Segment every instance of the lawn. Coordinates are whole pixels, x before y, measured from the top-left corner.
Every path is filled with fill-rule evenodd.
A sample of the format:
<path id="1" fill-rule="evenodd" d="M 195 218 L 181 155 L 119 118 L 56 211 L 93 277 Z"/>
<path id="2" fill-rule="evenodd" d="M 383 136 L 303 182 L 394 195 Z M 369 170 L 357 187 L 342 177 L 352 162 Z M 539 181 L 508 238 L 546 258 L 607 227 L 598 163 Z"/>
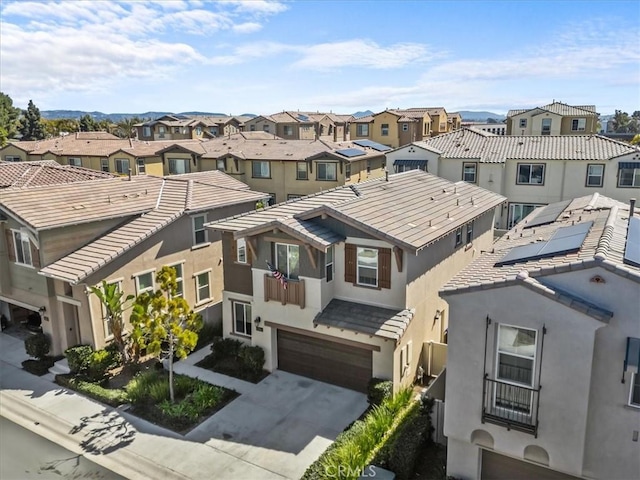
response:
<path id="1" fill-rule="evenodd" d="M 90 382 L 80 375 L 68 374 L 55 377 L 58 384 L 115 407 L 125 404 L 130 404 L 129 412 L 153 423 L 181 434 L 185 434 L 238 396 L 237 392 L 210 384 L 200 380 L 181 375 L 174 375 L 175 403 L 170 403 L 168 375 L 166 371 L 148 366 L 133 375 L 130 369 L 124 369 L 104 382 Z"/>
<path id="2" fill-rule="evenodd" d="M 263 369 L 265 361 L 264 351 L 261 347 L 246 345 L 235 339 L 229 338 L 215 337 L 213 341 L 211 349 L 212 353 L 196 364 L 196 366 L 229 376 L 253 383 L 258 383 L 271 373 Z"/>

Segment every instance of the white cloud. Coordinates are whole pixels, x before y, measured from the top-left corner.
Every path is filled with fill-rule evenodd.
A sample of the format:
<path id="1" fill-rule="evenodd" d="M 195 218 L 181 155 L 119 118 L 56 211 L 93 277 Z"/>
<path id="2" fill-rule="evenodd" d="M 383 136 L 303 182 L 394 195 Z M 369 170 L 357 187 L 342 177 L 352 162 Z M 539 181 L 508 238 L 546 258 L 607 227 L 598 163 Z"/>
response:
<path id="1" fill-rule="evenodd" d="M 241 24 L 237 24 L 232 27 L 234 32 L 244 34 L 253 33 L 258 31 L 262 29 L 262 25 L 258 23 L 254 22 L 246 22 Z"/>

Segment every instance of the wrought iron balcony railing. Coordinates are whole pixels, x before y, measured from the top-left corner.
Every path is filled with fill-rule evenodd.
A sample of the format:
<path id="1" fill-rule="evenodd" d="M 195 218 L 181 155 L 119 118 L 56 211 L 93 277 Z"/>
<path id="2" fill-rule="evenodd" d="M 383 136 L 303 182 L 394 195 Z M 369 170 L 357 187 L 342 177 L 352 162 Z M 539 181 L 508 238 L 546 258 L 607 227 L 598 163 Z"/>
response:
<path id="1" fill-rule="evenodd" d="M 537 437 L 539 401 L 540 388 L 532 388 L 492 379 L 484 376 L 482 422 L 497 424 L 507 428 L 532 434 Z"/>

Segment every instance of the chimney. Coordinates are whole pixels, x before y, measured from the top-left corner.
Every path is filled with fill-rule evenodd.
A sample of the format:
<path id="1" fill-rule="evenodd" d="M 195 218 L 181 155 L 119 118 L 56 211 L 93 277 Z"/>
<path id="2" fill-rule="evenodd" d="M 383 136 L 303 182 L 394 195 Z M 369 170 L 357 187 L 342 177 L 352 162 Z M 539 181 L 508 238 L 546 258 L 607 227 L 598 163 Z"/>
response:
<path id="1" fill-rule="evenodd" d="M 132 170 L 130 167 L 128 170 L 128 180 L 131 181 L 132 174 Z"/>
<path id="2" fill-rule="evenodd" d="M 636 200 L 635 198 L 631 198 L 630 201 L 630 209 L 629 218 L 633 217 L 635 212 L 635 206 Z"/>

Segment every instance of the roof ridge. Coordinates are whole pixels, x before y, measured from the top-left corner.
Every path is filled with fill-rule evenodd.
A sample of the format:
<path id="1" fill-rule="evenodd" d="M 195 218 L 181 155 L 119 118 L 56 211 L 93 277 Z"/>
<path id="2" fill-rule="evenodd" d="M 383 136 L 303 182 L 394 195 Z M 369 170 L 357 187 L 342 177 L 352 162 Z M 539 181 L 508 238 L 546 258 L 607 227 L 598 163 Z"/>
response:
<path id="1" fill-rule="evenodd" d="M 605 260 L 609 252 L 614 233 L 616 220 L 618 212 L 618 206 L 614 205 L 610 210 L 602 233 L 598 241 L 594 258 Z"/>
<path id="2" fill-rule="evenodd" d="M 191 208 L 193 196 L 193 187 L 194 183 L 193 179 L 189 179 L 187 182 L 187 190 L 185 198 L 185 210 L 189 210 Z"/>

